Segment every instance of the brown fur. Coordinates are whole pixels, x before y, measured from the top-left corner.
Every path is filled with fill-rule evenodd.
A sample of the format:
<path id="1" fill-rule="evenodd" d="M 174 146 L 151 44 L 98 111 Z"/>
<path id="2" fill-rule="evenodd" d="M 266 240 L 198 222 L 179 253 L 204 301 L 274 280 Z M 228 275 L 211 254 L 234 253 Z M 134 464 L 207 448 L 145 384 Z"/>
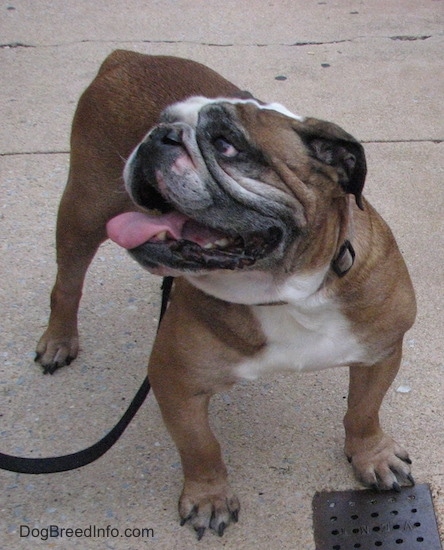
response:
<path id="1" fill-rule="evenodd" d="M 70 173 L 58 214 L 57 235 L 58 274 L 51 296 L 51 314 L 48 327 L 37 346 L 37 359 L 48 373 L 69 363 L 78 353 L 77 314 L 85 273 L 98 247 L 106 238 L 105 225 L 110 218 L 122 212 L 136 209 L 123 188 L 122 173 L 125 159 L 157 120 L 161 111 L 168 105 L 194 95 L 212 97 L 241 95 L 240 90 L 208 68 L 194 62 L 170 57 L 154 57 L 117 50 L 105 60 L 96 78 L 81 97 L 73 123 Z M 327 290 L 340 306 L 359 340 L 380 357 L 374 365 L 351 365 L 348 410 L 344 420 L 346 435 L 345 449 L 359 478 L 365 483 L 383 488 L 399 487 L 391 471 L 395 470 L 401 481 L 410 475 L 408 454 L 381 430 L 378 415 L 381 401 L 399 369 L 403 334 L 412 324 L 415 314 L 415 300 L 408 273 L 390 230 L 378 214 L 360 195 L 361 189 L 352 190 L 357 202 L 333 186 L 325 190 L 309 186 L 297 196 L 303 207 L 309 229 L 300 247 L 290 251 L 281 277 L 292 273 L 313 271 L 337 253 L 344 239 L 351 236 L 357 254 L 351 275 L 342 279 L 330 273 L 325 282 Z M 254 359 L 268 344 L 250 307 L 218 300 L 195 288 L 181 277 L 175 283 L 171 302 L 157 336 L 149 362 L 149 377 L 166 424 L 180 452 L 185 480 L 178 508 L 182 521 L 190 521 L 200 538 L 209 526 L 222 535 L 230 521 L 237 521 L 239 503 L 229 486 L 220 448 L 209 426 L 208 405 L 212 394 L 231 386 L 237 379 L 233 367 L 247 358 Z M 282 189 L 293 184 L 294 178 L 315 182 L 321 176 L 312 170 L 305 148 L 293 150 L 291 159 L 283 159 L 291 133 L 276 134 L 268 127 L 254 128 L 244 108 L 245 123 L 261 148 L 267 150 L 271 159 L 270 181 Z M 323 171 L 334 181 L 334 168 L 324 166 Z"/>

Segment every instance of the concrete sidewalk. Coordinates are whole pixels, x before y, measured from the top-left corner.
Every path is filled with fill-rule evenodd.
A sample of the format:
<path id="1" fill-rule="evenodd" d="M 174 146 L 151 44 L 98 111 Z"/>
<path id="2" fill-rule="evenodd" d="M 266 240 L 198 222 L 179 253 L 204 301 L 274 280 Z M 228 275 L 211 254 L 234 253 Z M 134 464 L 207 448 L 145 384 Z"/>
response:
<path id="1" fill-rule="evenodd" d="M 261 2 L 169 0 L 87 1 L 8 0 L 0 5 L 0 101 L 1 271 L 0 390 L 1 452 L 35 457 L 73 452 L 95 442 L 116 422 L 143 379 L 158 316 L 160 280 L 144 272 L 117 247 L 106 242 L 95 259 L 89 273 L 80 312 L 81 353 L 73 365 L 44 378 L 33 362 L 35 344 L 47 322 L 50 290 L 55 276 L 54 231 L 57 205 L 67 177 L 70 124 L 78 97 L 94 76 L 106 55 L 116 48 L 187 57 L 205 63 L 263 100 L 281 102 L 295 112 L 335 121 L 365 143 L 369 168 L 366 195 L 391 225 L 407 261 L 417 292 L 419 312 L 416 324 L 407 336 L 402 370 L 385 400 L 382 415 L 385 427 L 405 444 L 414 460 L 413 471 L 416 481 L 431 484 L 442 535 L 444 539 L 444 416 L 443 291 L 444 286 L 443 205 L 443 0 L 346 0 Z M 310 501 L 317 490 L 359 488 L 342 453 L 347 371 L 339 369 L 316 374 L 273 377 L 242 385 L 214 399 L 212 416 L 242 508 L 239 524 L 230 527 L 221 539 L 209 533 L 198 545 L 205 548 L 314 550 Z M 178 456 L 162 422 L 152 395 L 122 438 L 105 457 L 79 471 L 45 476 L 29 476 L 0 471 L 0 549 L 43 548 L 120 549 L 189 549 L 197 546 L 194 532 L 178 525 L 177 500 L 182 477 Z M 51 525 L 65 528 L 109 528 L 106 537 L 45 539 L 43 530 Z M 140 529 L 152 529 L 145 538 L 137 538 Z M 134 536 L 112 536 L 129 528 Z"/>

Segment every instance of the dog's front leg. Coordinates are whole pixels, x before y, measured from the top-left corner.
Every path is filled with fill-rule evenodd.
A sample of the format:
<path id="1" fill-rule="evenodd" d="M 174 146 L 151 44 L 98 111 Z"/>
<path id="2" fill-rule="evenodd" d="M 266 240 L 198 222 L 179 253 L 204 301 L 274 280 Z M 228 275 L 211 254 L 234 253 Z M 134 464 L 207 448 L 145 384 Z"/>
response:
<path id="1" fill-rule="evenodd" d="M 150 380 L 165 423 L 179 451 L 184 475 L 184 485 L 179 501 L 179 512 L 182 526 L 188 522 L 193 526 L 200 541 L 206 529 L 211 528 L 221 537 L 229 523 L 237 522 L 240 507 L 239 502 L 228 484 L 226 468 L 222 459 L 220 446 L 211 430 L 208 419 L 208 407 L 211 395 L 188 392 L 186 388 L 174 382 L 163 369 L 162 380 L 158 383 L 155 366 L 150 371 Z"/>
<path id="2" fill-rule="evenodd" d="M 188 522 L 194 527 L 200 541 L 207 528 L 211 528 L 221 536 L 230 522 L 237 521 L 240 507 L 239 502 L 228 484 L 226 468 L 222 459 L 220 446 L 209 425 L 208 408 L 211 395 L 191 388 L 179 378 L 177 370 L 169 365 L 160 365 L 150 361 L 149 377 L 165 423 L 180 453 L 184 476 L 184 486 L 179 502 L 179 512 L 182 526 Z"/>
<path id="3" fill-rule="evenodd" d="M 346 433 L 345 452 L 353 467 L 356 477 L 365 484 L 378 489 L 399 489 L 402 482 L 408 480 L 413 484 L 413 479 L 410 473 L 410 466 L 411 462 L 406 451 L 381 429 L 379 421 L 379 410 L 384 397 L 395 377 L 400 365 L 402 343 L 400 342 L 396 350 L 390 357 L 371 367 L 354 366 L 350 368 L 350 381 L 348 401 L 348 409 L 344 419 L 344 424 Z"/>

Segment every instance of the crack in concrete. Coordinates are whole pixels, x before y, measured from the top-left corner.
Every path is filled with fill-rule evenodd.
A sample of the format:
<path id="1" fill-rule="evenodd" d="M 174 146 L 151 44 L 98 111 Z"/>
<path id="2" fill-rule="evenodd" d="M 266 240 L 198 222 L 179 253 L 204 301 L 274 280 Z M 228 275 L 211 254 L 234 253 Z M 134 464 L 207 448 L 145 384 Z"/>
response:
<path id="1" fill-rule="evenodd" d="M 405 41 L 413 41 L 422 40 L 420 41 L 426 40 L 432 36 L 433 35 L 397 35 L 399 36 L 394 36 L 388 37 L 392 40 Z"/>
<path id="2" fill-rule="evenodd" d="M 0 49 L 5 49 L 24 48 L 36 48 L 37 46 L 32 45 L 19 42 L 11 42 L 13 43 L 0 44 Z"/>
<path id="3" fill-rule="evenodd" d="M 383 144 L 402 143 L 400 144 L 407 143 L 427 143 L 440 144 L 444 141 L 444 137 L 443 139 L 437 138 L 425 138 L 423 139 L 391 139 L 383 140 L 385 139 L 377 140 L 359 140 L 363 144 Z"/>
<path id="4" fill-rule="evenodd" d="M 0 157 L 6 157 L 26 155 L 47 155 L 70 154 L 70 150 L 55 150 L 53 151 L 24 151 L 0 152 Z"/>
<path id="5" fill-rule="evenodd" d="M 0 44 L 0 49 L 29 48 L 46 48 L 67 46 L 76 44 L 101 43 L 128 44 L 126 43 L 163 44 L 173 45 L 176 44 L 187 44 L 199 46 L 216 47 L 271 47 L 275 46 L 290 47 L 323 46 L 347 43 L 351 43 L 357 40 L 369 38 L 372 39 L 388 39 L 394 41 L 425 41 L 434 35 L 422 35 L 417 35 L 375 36 L 356 36 L 358 37 L 326 41 L 299 41 L 290 43 L 228 43 L 203 42 L 188 40 L 157 40 L 153 39 L 125 40 L 94 40 L 86 39 L 78 41 L 53 44 L 40 44 L 38 45 L 15 42 Z"/>
<path id="6" fill-rule="evenodd" d="M 323 45 L 338 44 L 348 42 L 352 42 L 357 38 L 348 38 L 350 39 L 345 39 L 329 41 L 305 41 L 290 43 L 219 43 L 205 42 L 185 41 L 163 40 L 141 40 L 142 43 L 157 44 L 176 44 L 185 43 L 195 45 L 214 47 L 237 47 L 241 46 L 254 47 L 267 47 L 274 46 L 293 47 L 302 46 Z"/>

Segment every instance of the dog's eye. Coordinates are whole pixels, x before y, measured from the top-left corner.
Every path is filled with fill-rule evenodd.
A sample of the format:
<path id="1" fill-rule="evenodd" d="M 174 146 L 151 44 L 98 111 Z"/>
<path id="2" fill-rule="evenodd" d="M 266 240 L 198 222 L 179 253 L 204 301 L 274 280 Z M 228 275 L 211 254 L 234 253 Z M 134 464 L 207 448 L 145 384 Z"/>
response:
<path id="1" fill-rule="evenodd" d="M 213 145 L 216 151 L 222 155 L 226 157 L 234 157 L 238 154 L 238 150 L 227 140 L 223 137 L 219 136 L 213 140 Z"/>

